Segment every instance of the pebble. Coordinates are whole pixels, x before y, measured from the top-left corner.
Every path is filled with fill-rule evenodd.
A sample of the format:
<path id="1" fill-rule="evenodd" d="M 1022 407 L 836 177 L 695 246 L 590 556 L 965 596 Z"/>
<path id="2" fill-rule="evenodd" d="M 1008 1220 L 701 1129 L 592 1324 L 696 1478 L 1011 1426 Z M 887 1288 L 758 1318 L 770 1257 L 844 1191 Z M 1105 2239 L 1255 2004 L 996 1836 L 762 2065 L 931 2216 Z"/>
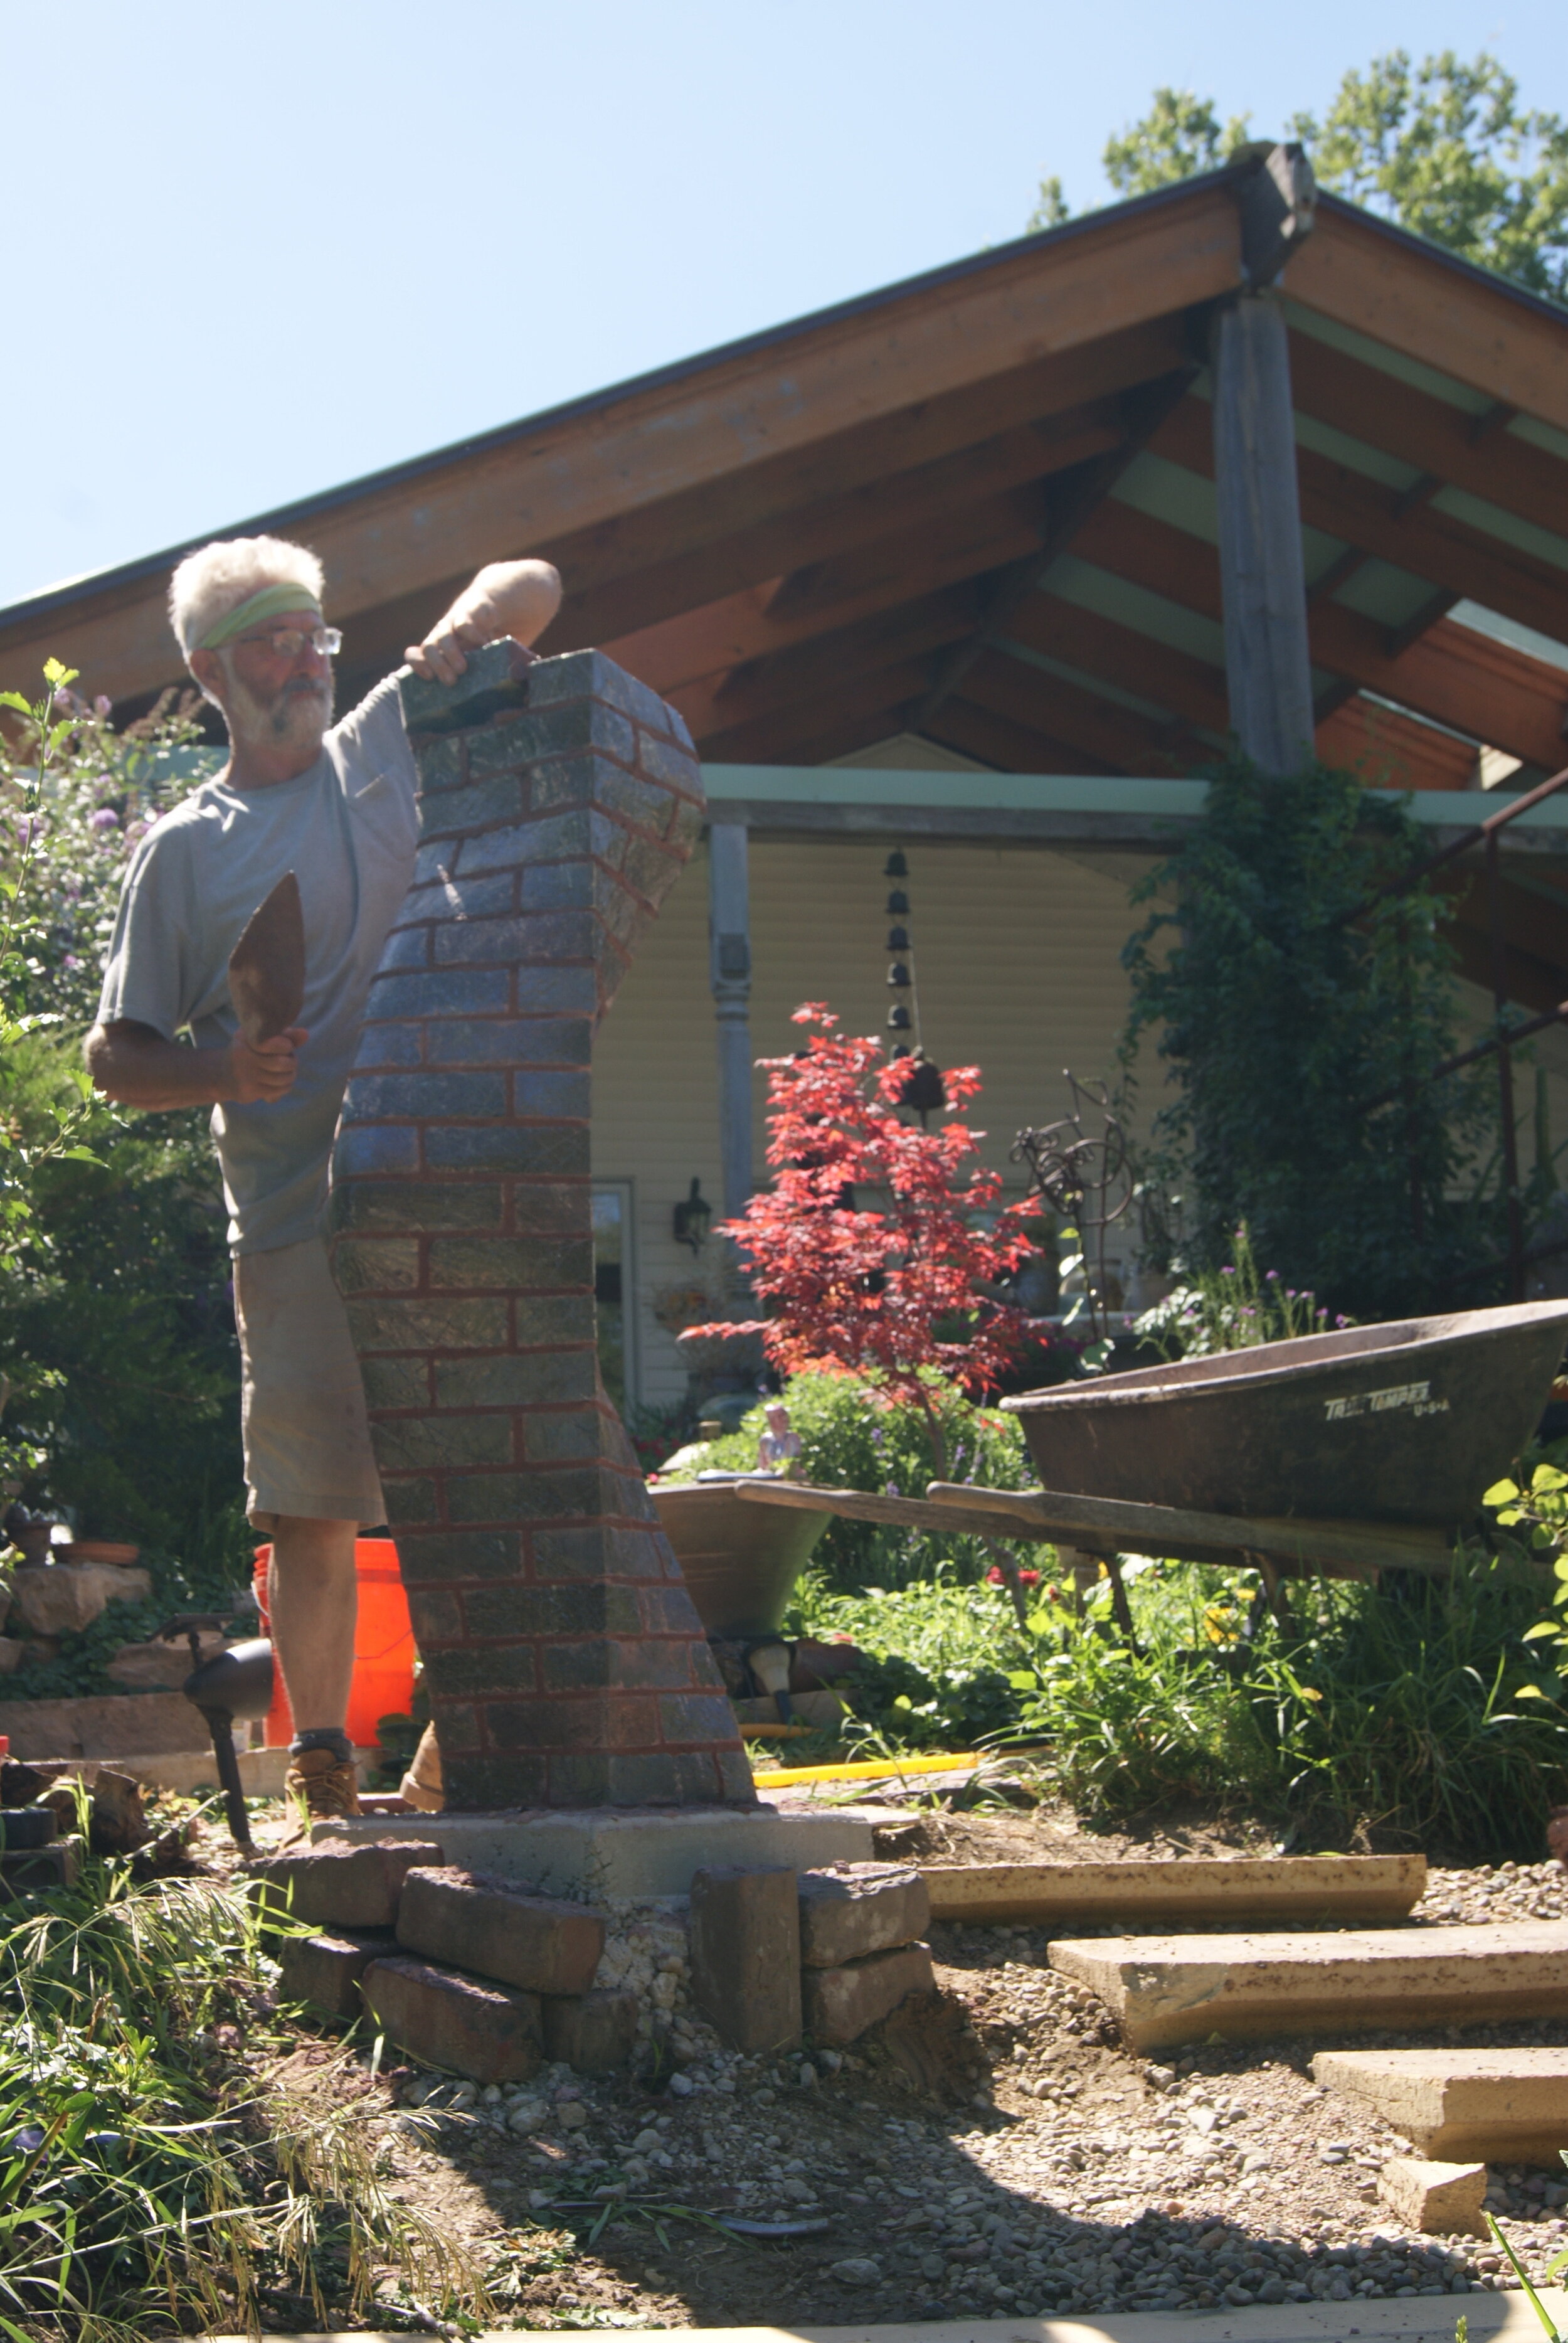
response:
<path id="1" fill-rule="evenodd" d="M 880 2265 L 872 2258 L 850 2257 L 832 2264 L 829 2274 L 842 2284 L 858 2288 L 879 2283 L 882 2276 Z"/>

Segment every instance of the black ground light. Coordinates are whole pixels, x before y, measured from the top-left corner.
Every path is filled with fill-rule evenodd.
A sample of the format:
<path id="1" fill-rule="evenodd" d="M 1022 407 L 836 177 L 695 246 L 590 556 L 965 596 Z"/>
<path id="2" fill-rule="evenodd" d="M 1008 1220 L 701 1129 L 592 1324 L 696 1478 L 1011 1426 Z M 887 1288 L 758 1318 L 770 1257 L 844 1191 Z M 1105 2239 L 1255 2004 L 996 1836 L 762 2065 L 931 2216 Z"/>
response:
<path id="1" fill-rule="evenodd" d="M 223 1631 L 223 1614 L 179 1614 L 168 1620 L 158 1632 L 158 1639 L 173 1641 L 180 1634 L 186 1636 L 195 1666 L 183 1685 L 184 1694 L 202 1714 L 210 1730 L 230 1831 L 236 1845 L 248 1853 L 253 1845 L 233 1738 L 233 1724 L 265 1717 L 273 1703 L 274 1654 L 269 1640 L 257 1638 L 235 1644 L 203 1662 L 199 1639 L 204 1631 Z"/>

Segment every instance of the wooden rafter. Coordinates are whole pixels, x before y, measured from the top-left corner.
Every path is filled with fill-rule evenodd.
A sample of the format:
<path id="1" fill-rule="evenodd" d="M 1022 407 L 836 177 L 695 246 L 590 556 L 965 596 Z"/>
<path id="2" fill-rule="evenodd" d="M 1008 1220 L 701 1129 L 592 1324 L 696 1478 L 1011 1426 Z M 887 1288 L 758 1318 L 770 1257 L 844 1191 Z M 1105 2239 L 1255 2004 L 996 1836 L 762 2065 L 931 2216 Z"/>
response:
<path id="1" fill-rule="evenodd" d="M 1164 707 L 1171 716 L 1224 737 L 1229 729 L 1228 702 L 1222 669 L 1048 591 L 1032 594 L 1015 615 L 1009 636 L 1031 649 L 1117 684 Z"/>
<path id="2" fill-rule="evenodd" d="M 919 663 L 910 660 L 839 679 L 810 694 L 737 724 L 731 730 L 712 733 L 703 743 L 703 756 L 714 762 L 758 763 L 798 761 L 807 745 L 873 717 L 880 719 L 879 738 L 908 729 L 907 717 L 923 687 L 925 671 Z"/>
<path id="3" fill-rule="evenodd" d="M 989 648 L 965 674 L 964 695 L 983 708 L 1060 740 L 1065 746 L 1089 753 L 1113 771 L 1172 776 L 1183 774 L 1211 752 L 1183 725 L 1161 725 L 1088 687 L 1070 683 Z"/>
<path id="4" fill-rule="evenodd" d="M 857 674 L 921 658 L 962 637 L 973 625 L 978 599 L 973 586 L 957 586 L 912 604 L 904 605 L 721 677 L 704 679 L 668 695 L 687 720 L 700 748 L 714 737 L 779 711 L 790 712 L 852 681 Z"/>
<path id="5" fill-rule="evenodd" d="M 1508 420 L 1513 410 L 1503 405 L 1473 416 L 1317 339 L 1312 334 L 1294 332 L 1290 342 L 1292 389 L 1297 409 L 1424 472 L 1568 538 L 1568 464 L 1502 427 L 1477 430 L 1490 412 Z"/>
<path id="6" fill-rule="evenodd" d="M 1012 615 L 1050 565 L 1071 543 L 1083 523 L 1184 397 L 1195 371 L 1191 363 L 1125 394 L 1121 403 L 1123 431 L 1119 446 L 1051 481 L 1045 494 L 1037 543 L 1029 554 L 998 570 L 986 589 L 983 614 L 970 638 L 952 650 L 939 668 L 918 712 L 917 724 L 928 722 L 984 649 L 1006 631 Z"/>
<path id="7" fill-rule="evenodd" d="M 961 693 L 945 702 L 926 729 L 926 737 L 1005 772 L 1105 774 L 1116 768 L 1089 753 L 967 699 Z"/>

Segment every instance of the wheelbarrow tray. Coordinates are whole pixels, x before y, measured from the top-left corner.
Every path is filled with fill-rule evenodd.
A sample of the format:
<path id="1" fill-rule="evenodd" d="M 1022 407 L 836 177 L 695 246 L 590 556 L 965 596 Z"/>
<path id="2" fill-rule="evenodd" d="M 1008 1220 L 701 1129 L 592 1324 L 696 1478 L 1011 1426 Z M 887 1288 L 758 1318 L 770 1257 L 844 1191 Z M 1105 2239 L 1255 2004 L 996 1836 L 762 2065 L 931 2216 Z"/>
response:
<path id="1" fill-rule="evenodd" d="M 1000 1403 L 1020 1417 L 1034 1463 L 1047 1487 L 1142 1503 L 1220 1513 L 1452 1525 L 1473 1516 L 1486 1487 L 1505 1473 L 1541 1418 L 1568 1333 L 1568 1301 L 1551 1301 L 1356 1327 L 1018 1394 Z"/>
<path id="2" fill-rule="evenodd" d="M 649 1493 L 706 1634 L 745 1640 L 779 1634 L 796 1581 L 833 1515 L 829 1506 L 768 1510 L 742 1502 L 743 1475 L 733 1480 L 654 1486 Z"/>

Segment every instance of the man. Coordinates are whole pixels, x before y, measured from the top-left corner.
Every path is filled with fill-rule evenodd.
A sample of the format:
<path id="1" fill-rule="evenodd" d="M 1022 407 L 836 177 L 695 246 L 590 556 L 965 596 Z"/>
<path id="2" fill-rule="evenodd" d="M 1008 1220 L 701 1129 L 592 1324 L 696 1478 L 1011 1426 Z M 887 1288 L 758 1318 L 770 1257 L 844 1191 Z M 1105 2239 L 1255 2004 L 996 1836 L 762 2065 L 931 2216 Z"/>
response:
<path id="1" fill-rule="evenodd" d="M 151 1111 L 208 1103 L 227 1203 L 244 1374 L 242 1413 L 249 1522 L 273 1542 L 269 1604 L 274 1644 L 295 1722 L 287 1788 L 310 1816 L 358 1811 L 346 1721 L 357 1617 L 356 1533 L 385 1520 L 357 1363 L 320 1232 L 330 1150 L 371 979 L 412 876 L 417 832 L 416 775 L 394 677 L 334 726 L 332 659 L 341 638 L 324 622 L 321 564 L 307 548 L 266 537 L 213 543 L 181 562 L 170 583 L 170 621 L 196 682 L 226 718 L 231 750 L 225 769 L 154 825 L 126 874 L 87 1063 L 96 1088 L 123 1105 Z M 242 1036 L 227 987 L 227 959 L 251 913 L 288 870 L 297 874 L 305 918 L 307 977 L 302 1024 L 256 1048 Z M 559 608 L 560 579 L 548 563 L 522 561 L 485 567 L 407 660 L 417 673 L 450 683 L 465 670 L 465 652 L 506 634 L 530 644 Z"/>

